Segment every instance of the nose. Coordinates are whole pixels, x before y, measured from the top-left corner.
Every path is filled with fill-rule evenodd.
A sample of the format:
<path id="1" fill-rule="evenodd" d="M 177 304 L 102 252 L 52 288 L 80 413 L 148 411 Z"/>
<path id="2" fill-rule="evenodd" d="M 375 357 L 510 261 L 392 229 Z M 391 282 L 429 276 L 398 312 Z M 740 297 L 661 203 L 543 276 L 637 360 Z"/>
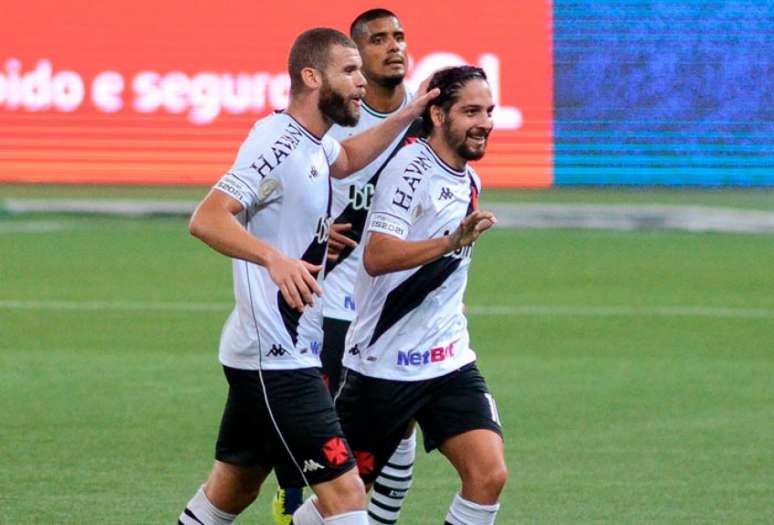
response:
<path id="1" fill-rule="evenodd" d="M 393 36 L 390 36 L 388 41 L 388 45 L 389 51 L 399 51 L 400 49 L 400 44 L 397 39 Z"/>
<path id="2" fill-rule="evenodd" d="M 358 70 L 356 75 L 354 77 L 355 85 L 359 88 L 364 88 L 366 85 L 366 79 L 361 70 Z"/>

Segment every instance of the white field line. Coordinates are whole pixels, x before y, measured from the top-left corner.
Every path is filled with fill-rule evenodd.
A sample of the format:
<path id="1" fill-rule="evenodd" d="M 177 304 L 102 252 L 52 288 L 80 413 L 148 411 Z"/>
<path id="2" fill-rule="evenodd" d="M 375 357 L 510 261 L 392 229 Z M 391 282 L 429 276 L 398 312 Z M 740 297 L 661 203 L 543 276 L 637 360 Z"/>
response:
<path id="1" fill-rule="evenodd" d="M 533 316 L 606 317 L 679 317 L 719 318 L 742 319 L 774 319 L 774 309 L 758 308 L 712 307 L 683 305 L 673 306 L 645 306 L 641 307 L 623 306 L 565 306 L 555 305 L 483 306 L 469 305 L 466 312 L 470 316 Z M 0 310 L 96 311 L 168 311 L 191 312 L 226 312 L 234 307 L 232 303 L 157 302 L 105 301 L 34 301 L 0 300 Z"/>

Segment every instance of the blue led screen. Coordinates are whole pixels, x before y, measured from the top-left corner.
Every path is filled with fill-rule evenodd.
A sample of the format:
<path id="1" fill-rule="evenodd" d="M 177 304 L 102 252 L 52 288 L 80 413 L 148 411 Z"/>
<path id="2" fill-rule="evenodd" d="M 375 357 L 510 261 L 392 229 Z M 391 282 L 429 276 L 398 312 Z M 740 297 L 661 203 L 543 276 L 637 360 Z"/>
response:
<path id="1" fill-rule="evenodd" d="M 774 186 L 774 0 L 689 1 L 685 0 L 554 0 L 554 95 L 555 185 L 584 184 L 743 185 Z"/>

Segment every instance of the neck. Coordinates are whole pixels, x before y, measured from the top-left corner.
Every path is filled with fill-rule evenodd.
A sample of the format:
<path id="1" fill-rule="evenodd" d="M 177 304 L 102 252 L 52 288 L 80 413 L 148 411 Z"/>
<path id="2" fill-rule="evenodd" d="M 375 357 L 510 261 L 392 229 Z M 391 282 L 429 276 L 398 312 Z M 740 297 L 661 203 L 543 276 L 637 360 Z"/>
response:
<path id="1" fill-rule="evenodd" d="M 381 113 L 390 113 L 398 109 L 403 101 L 405 96 L 405 87 L 403 83 L 393 87 L 384 87 L 375 82 L 371 81 L 368 85 L 364 99 L 366 104 L 373 109 Z"/>
<path id="2" fill-rule="evenodd" d="M 286 111 L 289 114 L 314 135 L 319 138 L 323 137 L 327 132 L 332 124 L 319 110 L 316 100 L 307 95 L 298 95 L 296 96 L 291 96 L 289 104 Z"/>
<path id="3" fill-rule="evenodd" d="M 427 140 L 427 142 L 433 150 L 444 162 L 457 171 L 464 171 L 468 162 L 454 150 L 448 144 L 441 136 L 441 132 L 436 130 L 431 135 Z"/>

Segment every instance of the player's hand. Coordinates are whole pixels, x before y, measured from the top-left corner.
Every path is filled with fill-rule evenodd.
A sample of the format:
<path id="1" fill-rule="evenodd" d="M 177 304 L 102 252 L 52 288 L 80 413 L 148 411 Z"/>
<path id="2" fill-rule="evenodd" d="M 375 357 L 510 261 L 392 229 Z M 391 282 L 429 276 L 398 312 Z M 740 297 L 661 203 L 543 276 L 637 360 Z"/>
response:
<path id="1" fill-rule="evenodd" d="M 290 307 L 302 312 L 306 306 L 314 304 L 314 295 L 321 296 L 322 291 L 313 275 L 319 272 L 323 267 L 298 259 L 293 259 L 277 253 L 270 260 L 266 267 L 272 280 L 278 287 L 283 297 Z"/>
<path id="2" fill-rule="evenodd" d="M 456 230 L 449 235 L 450 252 L 463 247 L 468 246 L 474 243 L 482 233 L 492 227 L 497 221 L 493 213 L 481 210 L 475 210 L 464 219 Z"/>
<path id="3" fill-rule="evenodd" d="M 412 114 L 413 118 L 417 118 L 421 117 L 429 102 L 440 95 L 440 89 L 434 88 L 429 91 L 427 89 L 432 78 L 432 74 L 422 81 L 415 97 L 406 108 Z"/>
<path id="4" fill-rule="evenodd" d="M 344 234 L 352 229 L 352 224 L 350 223 L 343 224 L 339 223 L 332 224 L 329 236 L 328 243 L 327 259 L 330 261 L 336 261 L 339 257 L 342 251 L 347 247 L 354 249 L 359 243 Z"/>

